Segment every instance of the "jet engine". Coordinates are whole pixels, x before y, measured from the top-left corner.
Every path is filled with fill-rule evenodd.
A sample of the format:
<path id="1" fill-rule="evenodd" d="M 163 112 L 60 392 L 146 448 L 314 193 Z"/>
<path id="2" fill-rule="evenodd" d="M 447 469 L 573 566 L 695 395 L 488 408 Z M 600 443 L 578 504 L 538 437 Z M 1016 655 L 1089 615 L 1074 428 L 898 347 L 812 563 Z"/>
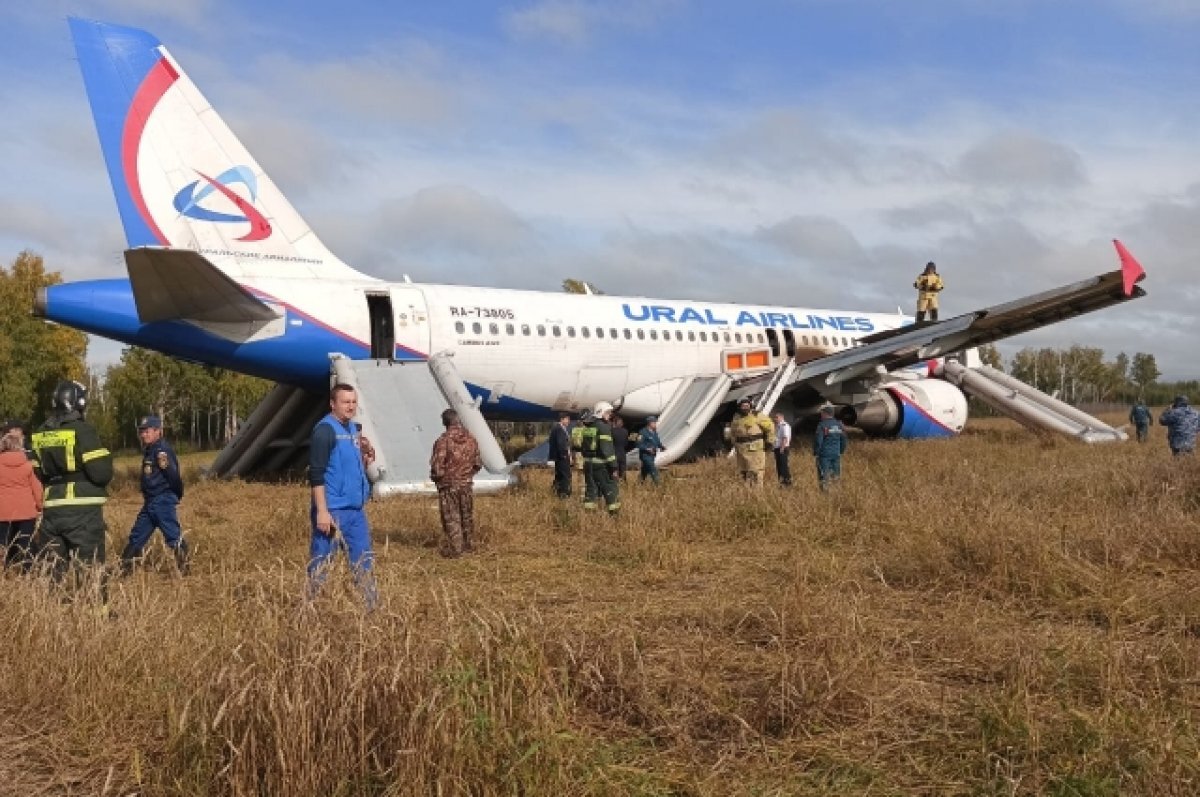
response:
<path id="1" fill-rule="evenodd" d="M 937 378 L 892 383 L 880 389 L 866 402 L 855 405 L 846 405 L 838 409 L 839 419 L 872 435 L 891 436 L 910 439 L 951 436 L 961 431 L 968 419 L 968 406 L 966 396 L 955 386 Z"/>

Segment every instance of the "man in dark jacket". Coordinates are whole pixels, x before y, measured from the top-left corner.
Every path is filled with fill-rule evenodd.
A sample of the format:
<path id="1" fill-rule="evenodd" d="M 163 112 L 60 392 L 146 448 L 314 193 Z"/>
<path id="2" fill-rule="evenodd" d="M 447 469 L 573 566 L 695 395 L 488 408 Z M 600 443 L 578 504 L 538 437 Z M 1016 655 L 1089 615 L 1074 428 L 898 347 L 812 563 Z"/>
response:
<path id="1" fill-rule="evenodd" d="M 107 496 L 106 488 L 113 476 L 113 458 L 108 449 L 102 445 L 95 429 L 84 420 L 87 404 L 87 387 L 75 381 L 62 381 L 56 386 L 51 403 L 52 416 L 31 437 L 40 479 L 45 488 L 44 514 L 39 533 L 39 553 L 50 562 L 54 579 L 61 581 L 73 565 L 102 566 L 105 560 L 105 524 L 103 509 Z"/>
<path id="2" fill-rule="evenodd" d="M 571 495 L 572 487 L 571 460 L 571 438 L 569 430 L 570 418 L 569 413 L 561 412 L 557 422 L 552 428 L 550 433 L 548 458 L 553 464 L 555 472 L 553 489 L 558 498 L 567 498 Z"/>
<path id="3" fill-rule="evenodd" d="M 622 482 L 626 481 L 628 451 L 629 431 L 625 426 L 622 417 L 614 413 L 611 417 L 612 438 L 613 446 L 616 457 L 616 478 Z"/>
<path id="4" fill-rule="evenodd" d="M 121 555 L 121 574 L 126 575 L 132 572 L 134 562 L 141 557 L 145 547 L 156 527 L 161 530 L 167 546 L 173 551 L 176 564 L 182 574 L 188 573 L 189 551 L 177 517 L 177 505 L 185 493 L 177 457 L 171 446 L 163 437 L 161 417 L 150 415 L 140 419 L 138 431 L 143 447 L 141 470 L 141 489 L 143 496 L 143 505 L 136 518 L 125 547 Z"/>
<path id="5" fill-rule="evenodd" d="M 480 451 L 477 442 L 463 426 L 456 410 L 448 409 L 442 413 L 442 422 L 446 430 L 434 444 L 430 461 L 430 478 L 438 488 L 439 506 L 445 540 L 441 553 L 448 558 L 455 558 L 473 550 L 472 539 L 474 532 L 473 497 L 473 478 L 482 466 Z"/>

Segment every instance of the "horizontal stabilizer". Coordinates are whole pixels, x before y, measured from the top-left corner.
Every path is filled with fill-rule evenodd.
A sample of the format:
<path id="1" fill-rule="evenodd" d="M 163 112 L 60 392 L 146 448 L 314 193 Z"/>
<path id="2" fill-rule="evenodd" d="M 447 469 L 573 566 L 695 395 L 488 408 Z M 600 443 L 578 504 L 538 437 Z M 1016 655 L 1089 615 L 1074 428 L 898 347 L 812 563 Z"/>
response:
<path id="1" fill-rule="evenodd" d="M 177 320 L 191 321 L 200 324 L 264 324 L 279 318 L 280 314 L 248 292 L 197 252 L 182 249 L 138 248 L 126 250 L 125 257 L 139 319 L 144 323 Z"/>

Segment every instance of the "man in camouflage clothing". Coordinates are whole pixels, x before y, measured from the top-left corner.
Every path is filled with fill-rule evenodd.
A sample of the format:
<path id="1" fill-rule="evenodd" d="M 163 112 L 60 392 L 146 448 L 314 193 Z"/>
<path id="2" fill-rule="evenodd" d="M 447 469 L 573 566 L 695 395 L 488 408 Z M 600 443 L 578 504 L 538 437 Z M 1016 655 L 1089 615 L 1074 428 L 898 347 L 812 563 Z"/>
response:
<path id="1" fill-rule="evenodd" d="M 1194 453 L 1197 434 L 1200 430 L 1200 413 L 1190 407 L 1187 396 L 1181 395 L 1175 397 L 1171 407 L 1160 416 L 1160 424 L 1168 428 L 1168 443 L 1173 454 L 1177 456 Z"/>
<path id="2" fill-rule="evenodd" d="M 457 412 L 451 408 L 442 412 L 442 421 L 446 431 L 435 441 L 430 462 L 430 476 L 438 490 L 440 515 L 446 539 L 440 553 L 447 558 L 456 558 L 473 549 L 471 539 L 474 533 L 473 502 L 473 476 L 483 466 L 477 442 L 463 426 Z"/>

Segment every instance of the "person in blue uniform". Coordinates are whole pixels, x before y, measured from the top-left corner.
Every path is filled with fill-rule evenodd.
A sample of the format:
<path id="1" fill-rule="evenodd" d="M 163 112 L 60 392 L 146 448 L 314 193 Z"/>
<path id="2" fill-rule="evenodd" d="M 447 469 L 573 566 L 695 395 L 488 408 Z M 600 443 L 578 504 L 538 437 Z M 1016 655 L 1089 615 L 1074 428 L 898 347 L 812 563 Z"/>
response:
<path id="1" fill-rule="evenodd" d="M 1132 406 L 1129 415 L 1129 420 L 1135 426 L 1137 443 L 1143 443 L 1147 441 L 1150 427 L 1152 420 L 1152 414 L 1148 407 L 1140 400 Z"/>
<path id="2" fill-rule="evenodd" d="M 660 477 L 656 462 L 656 456 L 658 452 L 666 450 L 657 432 L 657 416 L 649 416 L 646 420 L 646 424 L 639 434 L 637 445 L 640 467 L 639 483 L 650 479 L 656 486 L 660 484 Z"/>
<path id="3" fill-rule="evenodd" d="M 189 549 L 177 517 L 177 506 L 184 493 L 184 487 L 176 454 L 163 436 L 162 421 L 159 416 L 151 415 L 142 418 L 138 425 L 138 432 L 143 448 L 140 485 L 143 497 L 143 505 L 136 518 L 121 556 L 120 571 L 124 576 L 130 573 L 156 528 L 161 529 L 166 545 L 171 549 L 180 572 L 186 574 L 189 566 Z"/>
<path id="4" fill-rule="evenodd" d="M 1197 434 L 1200 430 L 1200 413 L 1191 407 L 1187 396 L 1177 395 L 1174 400 L 1171 407 L 1162 413 L 1159 420 L 1160 424 L 1168 428 L 1168 441 L 1171 452 L 1174 456 L 1189 455 L 1194 452 Z"/>
<path id="5" fill-rule="evenodd" d="M 309 596 L 313 598 L 323 581 L 338 549 L 346 551 L 356 584 L 363 593 L 368 609 L 374 609 L 377 603 L 377 590 L 372 570 L 374 560 L 368 523 L 364 507 L 370 496 L 370 483 L 366 472 L 374 459 L 374 450 L 352 418 L 357 412 L 357 391 L 353 386 L 339 382 L 330 391 L 330 412 L 314 427 L 310 441 L 309 480 L 311 491 L 311 511 L 312 533 L 310 544 L 309 579 Z"/>
<path id="6" fill-rule="evenodd" d="M 848 445 L 848 440 L 843 425 L 833 417 L 834 411 L 832 406 L 827 405 L 820 408 L 820 420 L 815 431 L 812 449 L 815 457 L 820 487 L 821 491 L 828 491 L 832 483 L 840 479 L 841 471 L 840 460 Z"/>

